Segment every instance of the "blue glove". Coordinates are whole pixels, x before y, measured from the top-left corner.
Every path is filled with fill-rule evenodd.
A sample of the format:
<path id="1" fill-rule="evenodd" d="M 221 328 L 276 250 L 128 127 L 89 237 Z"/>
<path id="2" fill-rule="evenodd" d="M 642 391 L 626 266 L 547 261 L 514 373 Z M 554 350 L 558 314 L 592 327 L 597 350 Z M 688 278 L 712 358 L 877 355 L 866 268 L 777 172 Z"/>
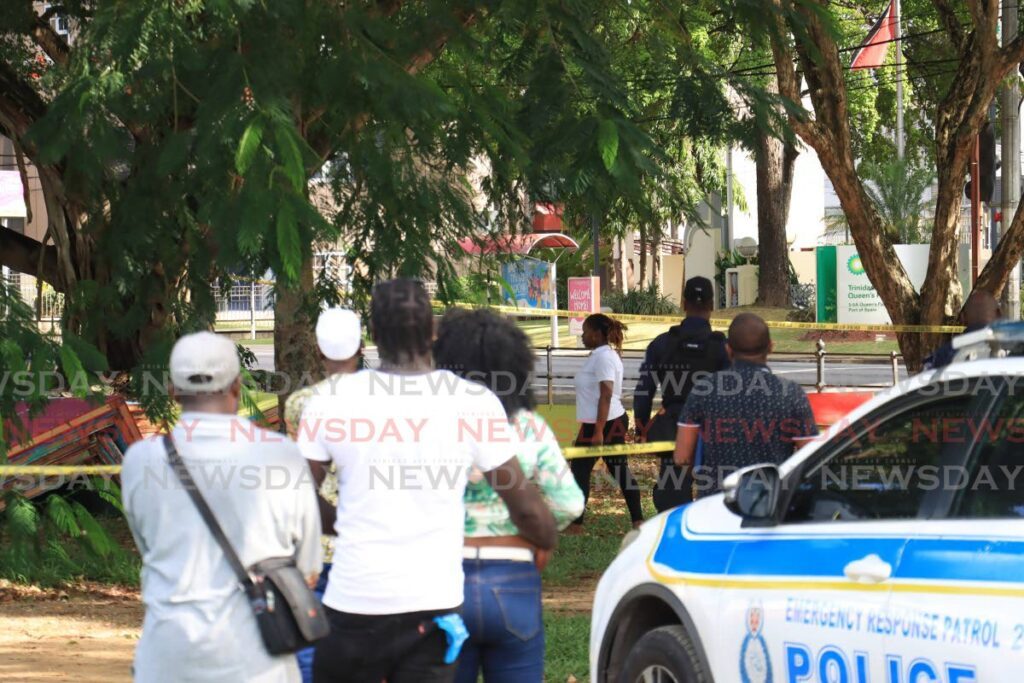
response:
<path id="1" fill-rule="evenodd" d="M 463 620 L 459 614 L 455 613 L 445 615 L 433 618 L 433 620 L 441 630 L 445 632 L 448 647 L 446 651 L 444 660 L 445 664 L 451 664 L 456 661 L 463 645 L 469 636 Z"/>

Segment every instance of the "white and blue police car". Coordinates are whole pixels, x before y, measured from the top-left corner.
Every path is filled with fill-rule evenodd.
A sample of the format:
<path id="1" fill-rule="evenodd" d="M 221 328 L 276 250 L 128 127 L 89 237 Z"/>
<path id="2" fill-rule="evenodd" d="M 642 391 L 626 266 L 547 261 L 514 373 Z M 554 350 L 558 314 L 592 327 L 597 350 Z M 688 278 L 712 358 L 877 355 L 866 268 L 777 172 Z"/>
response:
<path id="1" fill-rule="evenodd" d="M 598 682 L 839 683 L 945 683 L 1024 681 L 1024 359 L 983 352 L 983 359 L 922 373 L 872 398 L 780 466 L 758 465 L 731 474 L 720 493 L 659 515 L 625 538 L 621 551 L 599 582 L 593 607 L 590 656 L 591 680 Z M 982 343 L 995 346 L 991 334 Z"/>

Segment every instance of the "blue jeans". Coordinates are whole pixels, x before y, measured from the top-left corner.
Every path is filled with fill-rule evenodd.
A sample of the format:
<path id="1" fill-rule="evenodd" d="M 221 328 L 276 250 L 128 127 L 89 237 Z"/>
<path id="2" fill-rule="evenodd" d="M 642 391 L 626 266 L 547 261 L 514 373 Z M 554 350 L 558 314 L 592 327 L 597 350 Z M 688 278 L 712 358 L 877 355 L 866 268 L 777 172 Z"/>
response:
<path id="1" fill-rule="evenodd" d="M 298 651 L 296 655 L 303 683 L 312 683 L 313 679 L 313 671 L 314 647 L 311 647 Z M 314 592 L 318 599 L 322 599 L 326 588 L 331 567 L 331 563 L 325 563 L 314 590 Z"/>
<path id="2" fill-rule="evenodd" d="M 477 560 L 464 560 L 465 579 L 463 617 L 470 635 L 461 651 L 455 683 L 476 683 L 479 672 L 487 683 L 539 683 L 543 680 L 545 647 L 542 613 L 540 573 L 533 564 L 524 562 Z"/>

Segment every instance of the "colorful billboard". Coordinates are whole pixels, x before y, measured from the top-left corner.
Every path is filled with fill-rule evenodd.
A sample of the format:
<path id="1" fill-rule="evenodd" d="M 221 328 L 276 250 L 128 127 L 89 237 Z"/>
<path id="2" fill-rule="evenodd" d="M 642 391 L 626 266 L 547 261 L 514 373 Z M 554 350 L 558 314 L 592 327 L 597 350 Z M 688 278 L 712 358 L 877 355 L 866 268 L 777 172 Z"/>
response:
<path id="1" fill-rule="evenodd" d="M 530 258 L 525 258 L 502 264 L 501 275 L 511 290 L 504 293 L 506 303 L 522 308 L 539 309 L 553 309 L 555 305 L 554 266 L 548 262 Z"/>

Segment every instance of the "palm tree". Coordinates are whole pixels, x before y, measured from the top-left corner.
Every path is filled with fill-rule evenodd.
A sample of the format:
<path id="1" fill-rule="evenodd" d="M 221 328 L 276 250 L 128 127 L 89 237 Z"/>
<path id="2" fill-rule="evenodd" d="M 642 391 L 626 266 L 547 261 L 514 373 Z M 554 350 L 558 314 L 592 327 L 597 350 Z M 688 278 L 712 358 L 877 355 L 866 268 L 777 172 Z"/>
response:
<path id="1" fill-rule="evenodd" d="M 858 170 L 866 181 L 864 188 L 880 217 L 890 239 L 894 243 L 924 243 L 928 241 L 927 223 L 922 217 L 930 205 L 926 195 L 936 176 L 931 169 L 919 166 L 908 160 L 894 160 L 879 163 L 866 161 L 862 162 Z M 841 212 L 826 218 L 827 229 L 837 230 L 848 225 L 845 214 Z"/>

